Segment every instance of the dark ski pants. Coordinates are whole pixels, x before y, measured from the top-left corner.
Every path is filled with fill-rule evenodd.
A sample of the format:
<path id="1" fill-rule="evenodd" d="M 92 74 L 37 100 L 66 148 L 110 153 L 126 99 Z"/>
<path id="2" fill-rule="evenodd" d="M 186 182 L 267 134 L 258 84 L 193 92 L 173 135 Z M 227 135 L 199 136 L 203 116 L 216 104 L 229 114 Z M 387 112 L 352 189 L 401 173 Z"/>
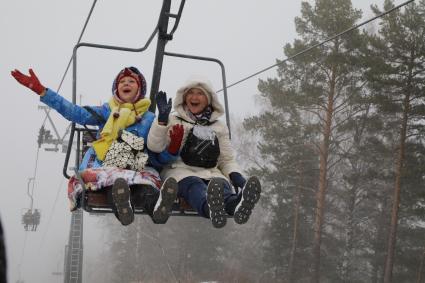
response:
<path id="1" fill-rule="evenodd" d="M 207 201 L 207 187 L 209 180 L 205 180 L 195 176 L 190 176 L 183 179 L 178 182 L 178 197 L 183 197 L 190 206 L 197 211 L 199 215 L 209 219 L 209 211 Z M 224 197 L 225 209 L 228 214 L 233 215 L 235 208 L 241 197 L 235 194 L 232 190 L 229 183 L 225 181 L 224 192 Z"/>

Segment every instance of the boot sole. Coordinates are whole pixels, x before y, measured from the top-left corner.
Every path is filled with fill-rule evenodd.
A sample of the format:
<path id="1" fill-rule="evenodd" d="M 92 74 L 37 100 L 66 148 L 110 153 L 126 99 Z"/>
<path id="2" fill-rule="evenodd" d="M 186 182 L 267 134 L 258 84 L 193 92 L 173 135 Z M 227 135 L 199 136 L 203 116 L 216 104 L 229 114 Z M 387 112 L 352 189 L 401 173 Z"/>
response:
<path id="1" fill-rule="evenodd" d="M 157 224 L 165 224 L 169 217 L 172 210 L 173 204 L 177 197 L 178 185 L 175 179 L 171 177 L 166 179 L 161 188 L 160 194 L 156 204 L 154 210 L 152 217 L 153 222 Z"/>
<path id="2" fill-rule="evenodd" d="M 224 179 L 218 178 L 214 178 L 210 180 L 207 189 L 207 201 L 210 211 L 210 216 L 212 223 L 215 228 L 221 228 L 225 226 L 227 222 L 227 218 L 225 210 L 224 201 Z"/>
<path id="3" fill-rule="evenodd" d="M 130 203 L 130 189 L 125 179 L 121 178 L 117 178 L 114 183 L 112 187 L 112 199 L 115 206 L 117 210 L 118 217 L 122 225 L 127 225 L 131 224 L 134 220 L 134 213 Z"/>
<path id="4" fill-rule="evenodd" d="M 254 176 L 249 178 L 246 183 L 243 189 L 242 194 L 242 198 L 240 202 L 237 206 L 235 210 L 234 217 L 234 221 L 238 224 L 243 224 L 248 221 L 254 207 L 257 202 L 259 201 L 261 193 L 261 185 L 257 177 Z"/>

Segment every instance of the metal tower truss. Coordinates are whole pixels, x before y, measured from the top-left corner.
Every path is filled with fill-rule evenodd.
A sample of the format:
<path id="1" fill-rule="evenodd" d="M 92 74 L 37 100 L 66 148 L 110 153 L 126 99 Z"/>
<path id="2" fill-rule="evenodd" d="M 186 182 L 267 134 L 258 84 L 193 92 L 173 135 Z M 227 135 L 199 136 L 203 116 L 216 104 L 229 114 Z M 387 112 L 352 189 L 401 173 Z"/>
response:
<path id="1" fill-rule="evenodd" d="M 68 244 L 66 247 L 65 258 L 65 270 L 64 283 L 82 283 L 82 274 L 83 252 L 83 210 L 77 210 L 72 213 L 71 220 L 71 224 L 69 237 Z"/>
<path id="2" fill-rule="evenodd" d="M 52 119 L 49 114 L 50 108 L 44 105 L 39 105 L 38 108 L 40 110 L 44 110 L 46 114 L 46 118 L 49 120 L 50 124 L 53 129 L 54 136 L 51 131 L 45 128 L 44 123 L 40 128 L 38 137 L 37 141 L 39 149 L 43 145 L 47 144 L 55 146 L 53 147 L 43 148 L 47 151 L 52 151 L 56 152 L 59 150 L 59 146 L 62 146 L 62 153 L 66 153 L 68 146 L 69 141 L 64 139 L 68 134 L 70 130 L 71 123 L 67 128 L 63 136 L 61 138 L 56 127 Z"/>

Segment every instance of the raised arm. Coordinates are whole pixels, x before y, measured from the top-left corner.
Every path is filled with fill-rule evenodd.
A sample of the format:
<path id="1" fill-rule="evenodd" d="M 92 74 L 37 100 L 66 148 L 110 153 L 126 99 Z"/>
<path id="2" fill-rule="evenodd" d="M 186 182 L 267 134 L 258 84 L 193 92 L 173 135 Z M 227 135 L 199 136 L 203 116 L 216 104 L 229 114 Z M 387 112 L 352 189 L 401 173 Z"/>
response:
<path id="1" fill-rule="evenodd" d="M 30 89 L 34 92 L 40 96 L 40 101 L 44 103 L 50 107 L 54 109 L 59 113 L 66 119 L 73 122 L 84 125 L 99 125 L 99 120 L 97 119 L 90 113 L 84 108 L 74 104 L 64 98 L 52 90 L 47 88 L 43 86 L 33 70 L 29 68 L 29 75 L 25 75 L 16 69 L 11 71 L 11 75 L 22 85 Z M 95 108 L 99 108 L 97 112 L 101 112 L 99 107 L 92 107 L 96 112 Z"/>

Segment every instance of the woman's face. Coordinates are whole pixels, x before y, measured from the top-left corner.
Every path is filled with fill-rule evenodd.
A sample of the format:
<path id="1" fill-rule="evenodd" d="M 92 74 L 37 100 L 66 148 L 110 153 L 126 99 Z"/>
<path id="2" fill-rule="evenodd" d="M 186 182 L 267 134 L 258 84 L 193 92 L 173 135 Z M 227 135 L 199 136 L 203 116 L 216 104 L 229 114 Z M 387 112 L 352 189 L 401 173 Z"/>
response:
<path id="1" fill-rule="evenodd" d="M 192 114 L 198 114 L 202 112 L 208 105 L 208 99 L 206 95 L 201 89 L 196 88 L 192 88 L 185 94 L 185 98 L 184 102 L 187 107 Z"/>
<path id="2" fill-rule="evenodd" d="M 127 103 L 132 103 L 136 97 L 138 93 L 139 87 L 138 83 L 136 79 L 130 76 L 126 76 L 122 78 L 121 78 L 118 84 L 117 91 L 118 89 L 118 95 L 121 100 Z"/>

